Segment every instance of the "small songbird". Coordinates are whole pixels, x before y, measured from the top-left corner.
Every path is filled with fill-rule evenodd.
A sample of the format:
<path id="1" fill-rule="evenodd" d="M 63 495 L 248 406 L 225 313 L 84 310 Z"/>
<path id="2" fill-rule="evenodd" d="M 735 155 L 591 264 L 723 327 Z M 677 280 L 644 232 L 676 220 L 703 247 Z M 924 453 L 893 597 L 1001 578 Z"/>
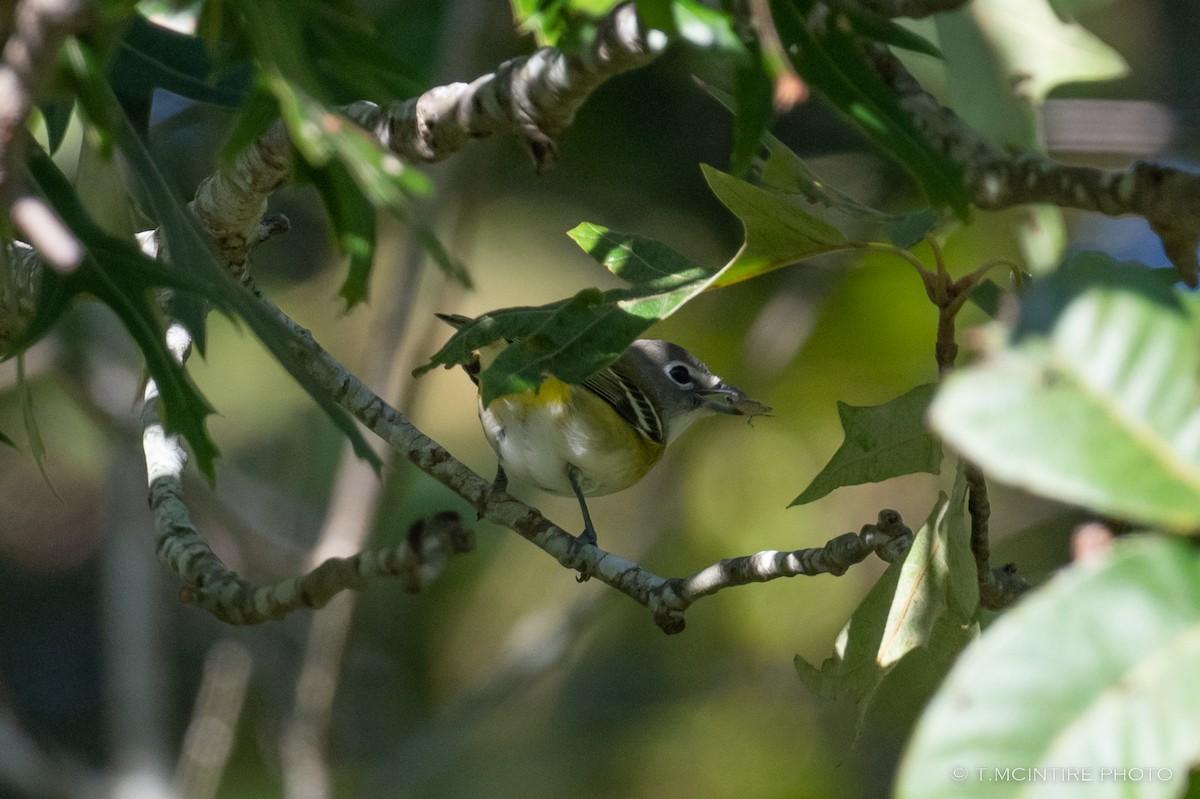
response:
<path id="1" fill-rule="evenodd" d="M 579 540 L 594 545 L 598 539 L 584 497 L 606 495 L 626 489 L 640 480 L 659 461 L 665 449 L 697 419 L 717 413 L 752 417 L 770 414 L 771 408 L 746 397 L 742 391 L 721 381 L 704 363 L 678 345 L 656 339 L 638 339 L 612 365 L 573 385 L 547 375 L 537 390 L 501 396 L 485 406 L 480 398 L 479 415 L 485 436 L 499 459 L 494 489 L 505 490 L 509 476 L 552 493 L 578 498 L 585 526 Z M 474 382 L 506 344 L 501 342 L 485 347 L 465 369 Z M 439 318 L 460 329 L 473 320 L 463 316 L 438 314 Z"/>

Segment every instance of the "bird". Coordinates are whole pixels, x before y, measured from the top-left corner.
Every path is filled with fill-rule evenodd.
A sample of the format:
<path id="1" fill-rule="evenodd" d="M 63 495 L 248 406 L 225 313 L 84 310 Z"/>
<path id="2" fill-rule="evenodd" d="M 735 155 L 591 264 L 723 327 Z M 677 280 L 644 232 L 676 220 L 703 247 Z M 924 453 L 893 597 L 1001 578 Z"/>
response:
<path id="1" fill-rule="evenodd" d="M 536 389 L 500 396 L 485 404 L 479 399 L 478 412 L 484 435 L 499 460 L 492 490 L 505 492 L 510 477 L 554 494 L 577 498 L 585 526 L 578 538 L 583 544 L 597 545 L 597 534 L 585 498 L 617 493 L 639 482 L 661 458 L 666 448 L 699 418 L 720 414 L 752 417 L 770 415 L 771 408 L 747 397 L 742 391 L 718 378 L 701 360 L 677 344 L 658 339 L 637 339 L 610 365 L 574 385 L 547 374 Z M 474 382 L 508 342 L 500 341 L 482 348 L 464 368 Z M 438 318 L 459 329 L 475 320 L 457 314 L 437 314 Z"/>

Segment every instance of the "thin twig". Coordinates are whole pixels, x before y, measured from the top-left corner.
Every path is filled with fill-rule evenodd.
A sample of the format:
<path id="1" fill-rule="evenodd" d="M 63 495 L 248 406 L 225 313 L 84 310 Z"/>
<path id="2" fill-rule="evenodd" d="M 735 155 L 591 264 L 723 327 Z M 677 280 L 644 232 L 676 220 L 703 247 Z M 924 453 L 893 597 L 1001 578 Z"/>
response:
<path id="1" fill-rule="evenodd" d="M 671 580 L 671 590 L 678 595 L 686 607 L 701 597 L 710 595 L 725 588 L 787 577 L 826 574 L 841 576 L 851 566 L 861 562 L 873 553 L 889 563 L 903 557 L 911 546 L 913 533 L 895 510 L 886 509 L 879 512 L 876 524 L 863 525 L 859 533 L 849 532 L 829 540 L 824 546 L 787 552 L 765 551 L 748 556 L 723 560 L 687 578 Z"/>
<path id="2" fill-rule="evenodd" d="M 967 505 L 971 523 L 971 548 L 976 564 L 981 606 L 989 610 L 1001 610 L 1014 604 L 1032 585 L 1017 572 L 1015 563 L 996 568 L 991 567 L 989 533 L 990 505 L 986 481 L 981 470 L 974 463 L 964 462 L 964 476 L 968 484 L 968 496 Z"/>
<path id="3" fill-rule="evenodd" d="M 1031 585 L 1016 572 L 1015 564 L 993 569 L 990 563 L 989 525 L 991 512 L 986 480 L 982 471 L 973 463 L 964 459 L 963 468 L 968 487 L 967 509 L 970 520 L 970 544 L 976 566 L 981 606 L 991 610 L 1000 610 L 1013 604 Z M 951 279 L 940 247 L 931 236 L 928 240 L 936 262 L 936 271 L 920 268 L 927 295 L 938 310 L 935 356 L 940 380 L 953 372 L 958 353 L 956 334 L 957 315 L 969 295 L 992 267 L 999 264 L 994 261 L 956 281 Z"/>

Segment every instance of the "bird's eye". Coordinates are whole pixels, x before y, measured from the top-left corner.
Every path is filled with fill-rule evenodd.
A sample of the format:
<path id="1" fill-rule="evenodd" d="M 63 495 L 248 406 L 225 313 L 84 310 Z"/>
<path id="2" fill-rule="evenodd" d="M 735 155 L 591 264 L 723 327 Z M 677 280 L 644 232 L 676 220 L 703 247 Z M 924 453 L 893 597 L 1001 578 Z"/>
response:
<path id="1" fill-rule="evenodd" d="M 691 370 L 684 364 L 676 361 L 668 364 L 664 369 L 668 377 L 676 384 L 682 388 L 692 388 L 694 384 Z"/>

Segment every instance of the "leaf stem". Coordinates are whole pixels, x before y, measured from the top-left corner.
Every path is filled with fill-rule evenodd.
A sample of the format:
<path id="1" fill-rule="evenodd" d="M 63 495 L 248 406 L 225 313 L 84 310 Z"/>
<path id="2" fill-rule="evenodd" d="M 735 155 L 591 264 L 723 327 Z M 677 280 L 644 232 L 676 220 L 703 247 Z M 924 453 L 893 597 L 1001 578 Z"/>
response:
<path id="1" fill-rule="evenodd" d="M 956 317 L 970 294 L 989 271 L 999 266 L 1009 267 L 1019 286 L 1022 278 L 1019 265 L 1004 259 L 992 260 L 955 282 L 950 276 L 942 248 L 933 237 L 927 235 L 926 240 L 932 251 L 936 270 L 931 270 L 912 252 L 889 243 L 871 242 L 853 245 L 869 250 L 894 254 L 912 265 L 923 282 L 927 296 L 938 310 L 935 350 L 939 379 L 943 379 L 954 370 L 959 348 L 956 339 Z M 967 511 L 970 517 L 970 543 L 975 562 L 982 607 L 992 610 L 1000 610 L 1013 604 L 1031 585 L 1017 573 L 1013 563 L 1000 568 L 991 568 L 989 535 L 990 505 L 987 484 L 982 471 L 974 464 L 964 459 L 964 474 L 968 483 Z"/>

